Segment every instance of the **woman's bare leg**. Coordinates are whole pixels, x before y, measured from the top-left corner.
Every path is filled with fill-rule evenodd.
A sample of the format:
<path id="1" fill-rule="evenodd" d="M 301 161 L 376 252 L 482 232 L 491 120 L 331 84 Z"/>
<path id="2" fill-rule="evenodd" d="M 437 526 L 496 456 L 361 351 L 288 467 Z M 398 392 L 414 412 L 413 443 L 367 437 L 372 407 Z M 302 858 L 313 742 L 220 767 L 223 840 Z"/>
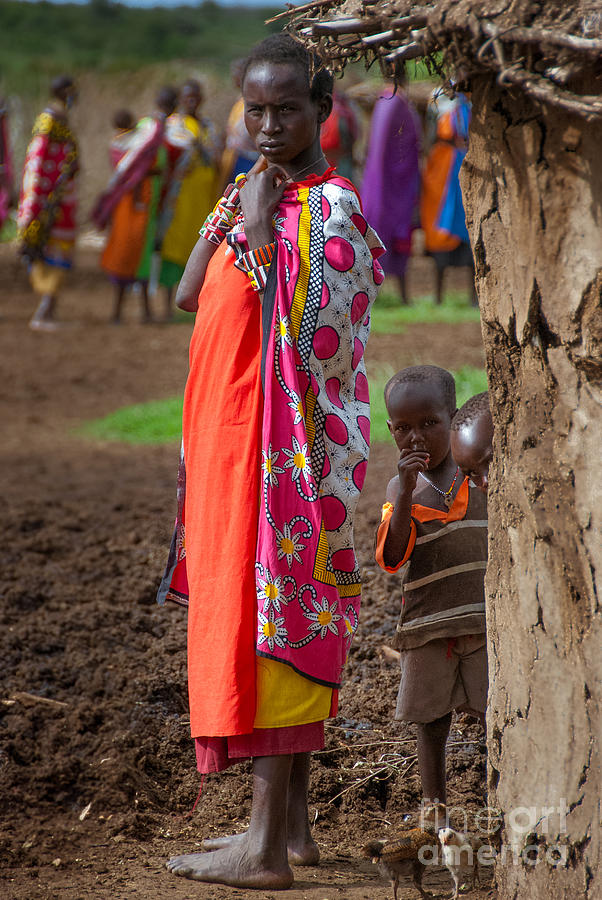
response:
<path id="1" fill-rule="evenodd" d="M 154 321 L 149 299 L 148 286 L 148 282 L 141 282 L 142 317 L 141 321 L 144 324 L 151 323 Z"/>
<path id="2" fill-rule="evenodd" d="M 293 882 L 293 874 L 287 859 L 287 819 L 288 791 L 293 759 L 293 754 L 280 756 L 258 757 L 253 760 L 253 798 L 250 825 L 245 835 L 228 846 L 210 853 L 195 853 L 172 858 L 167 864 L 167 868 L 175 874 L 204 882 L 227 884 L 232 886 L 273 890 L 289 888 Z"/>
<path id="3" fill-rule="evenodd" d="M 308 794 L 310 771 L 311 753 L 294 754 L 289 785 L 287 820 L 287 847 L 289 864 L 299 866 L 312 866 L 319 864 L 319 850 L 311 834 L 308 809 Z M 244 840 L 247 834 L 245 833 L 203 840 L 202 845 L 206 851 L 215 851 L 229 847 Z"/>
<path id="4" fill-rule="evenodd" d="M 113 324 L 120 324 L 124 300 L 127 287 L 124 283 L 118 283 L 115 287 L 115 299 L 113 316 L 112 321 Z"/>
<path id="5" fill-rule="evenodd" d="M 310 774 L 311 754 L 307 752 L 294 754 L 289 789 L 288 802 L 287 835 L 288 861 L 294 865 L 309 866 L 318 864 L 320 856 L 318 848 L 312 836 L 309 822 L 308 795 Z"/>
<path id="6" fill-rule="evenodd" d="M 46 294 L 42 296 L 37 308 L 30 321 L 30 327 L 34 330 L 53 330 L 58 327 L 54 320 L 56 308 L 56 297 L 50 294 Z"/>

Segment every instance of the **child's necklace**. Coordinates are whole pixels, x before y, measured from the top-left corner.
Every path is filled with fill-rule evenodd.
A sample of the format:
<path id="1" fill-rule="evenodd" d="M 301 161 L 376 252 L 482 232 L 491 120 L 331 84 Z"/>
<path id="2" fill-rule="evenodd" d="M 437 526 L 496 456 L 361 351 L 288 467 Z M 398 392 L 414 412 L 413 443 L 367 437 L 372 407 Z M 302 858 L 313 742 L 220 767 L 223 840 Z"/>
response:
<path id="1" fill-rule="evenodd" d="M 459 467 L 457 467 L 454 477 L 450 486 L 446 492 L 440 489 L 421 472 L 419 474 L 436 492 L 442 496 L 447 509 L 449 510 L 453 503 L 453 498 L 451 495 L 457 479 L 459 471 Z"/>

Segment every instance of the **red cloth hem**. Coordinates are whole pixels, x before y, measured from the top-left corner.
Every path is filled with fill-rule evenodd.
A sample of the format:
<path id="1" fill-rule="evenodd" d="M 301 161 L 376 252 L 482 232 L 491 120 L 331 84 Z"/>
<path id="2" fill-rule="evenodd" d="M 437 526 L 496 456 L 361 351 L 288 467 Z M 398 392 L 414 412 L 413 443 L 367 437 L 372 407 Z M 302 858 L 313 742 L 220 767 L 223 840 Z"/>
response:
<path id="1" fill-rule="evenodd" d="M 231 765 L 244 759 L 262 756 L 280 755 L 321 750 L 324 746 L 324 721 L 301 725 L 273 728 L 254 729 L 252 733 L 225 737 L 195 737 L 195 746 L 198 772 L 204 774 L 222 771 Z"/>

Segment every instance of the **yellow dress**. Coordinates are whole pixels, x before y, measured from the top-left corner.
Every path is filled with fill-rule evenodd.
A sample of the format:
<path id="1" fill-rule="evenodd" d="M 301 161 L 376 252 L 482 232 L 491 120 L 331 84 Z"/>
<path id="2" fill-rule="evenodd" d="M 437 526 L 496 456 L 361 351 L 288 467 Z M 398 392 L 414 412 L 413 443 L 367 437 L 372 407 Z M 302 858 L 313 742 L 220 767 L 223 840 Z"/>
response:
<path id="1" fill-rule="evenodd" d="M 213 135 L 210 123 L 205 120 L 200 121 L 188 115 L 174 114 L 167 119 L 165 138 L 173 171 L 172 179 L 165 198 L 166 215 L 171 217 L 162 243 L 161 256 L 165 264 L 160 281 L 166 284 L 165 274 L 173 285 L 180 277 L 190 254 L 198 238 L 199 229 L 216 202 L 216 171 L 213 161 Z"/>

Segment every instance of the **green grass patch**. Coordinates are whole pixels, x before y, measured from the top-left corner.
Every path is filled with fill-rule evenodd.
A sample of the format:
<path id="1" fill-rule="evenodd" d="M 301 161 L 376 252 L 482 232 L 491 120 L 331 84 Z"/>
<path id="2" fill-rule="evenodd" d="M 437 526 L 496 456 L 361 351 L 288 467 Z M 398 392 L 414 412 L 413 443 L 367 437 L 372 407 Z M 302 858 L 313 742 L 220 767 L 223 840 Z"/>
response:
<path id="1" fill-rule="evenodd" d="M 369 377 L 369 382 L 371 406 L 371 442 L 388 442 L 391 438 L 387 425 L 387 413 L 383 396 L 385 384 L 394 373 L 393 367 L 384 367 Z M 464 366 L 453 372 L 456 384 L 457 402 L 458 407 L 462 406 L 470 397 L 487 389 L 487 379 L 485 370 L 468 366 Z"/>
<path id="2" fill-rule="evenodd" d="M 181 439 L 182 429 L 182 414 L 183 398 L 180 396 L 138 404 L 119 409 L 103 418 L 88 423 L 78 430 L 80 434 L 102 440 L 138 444 L 162 444 Z"/>
<path id="3" fill-rule="evenodd" d="M 183 397 L 174 397 L 122 408 L 101 419 L 88 423 L 78 430 L 82 435 L 100 440 L 136 444 L 162 444 L 180 440 Z M 393 373 L 393 368 L 383 368 L 369 378 L 371 402 L 372 438 L 374 442 L 385 442 L 391 439 L 386 425 L 387 415 L 383 397 L 384 386 Z M 470 367 L 463 367 L 453 373 L 456 380 L 458 406 L 462 405 L 470 396 L 487 389 L 486 374 L 484 370 Z"/>
<path id="4" fill-rule="evenodd" d="M 384 334 L 403 333 L 409 324 L 432 323 L 455 324 L 463 322 L 479 322 L 479 308 L 471 305 L 468 293 L 460 291 L 447 291 L 442 305 L 435 305 L 434 295 L 430 295 L 414 298 L 409 306 L 402 306 L 397 295 L 383 290 L 378 296 L 373 307 L 371 317 L 371 332 Z"/>

